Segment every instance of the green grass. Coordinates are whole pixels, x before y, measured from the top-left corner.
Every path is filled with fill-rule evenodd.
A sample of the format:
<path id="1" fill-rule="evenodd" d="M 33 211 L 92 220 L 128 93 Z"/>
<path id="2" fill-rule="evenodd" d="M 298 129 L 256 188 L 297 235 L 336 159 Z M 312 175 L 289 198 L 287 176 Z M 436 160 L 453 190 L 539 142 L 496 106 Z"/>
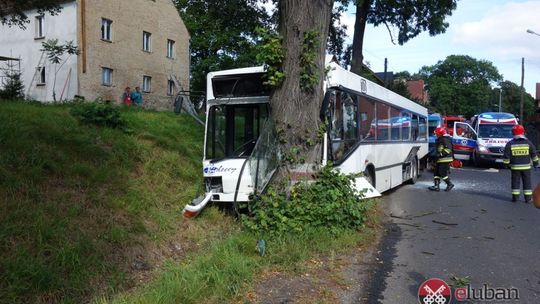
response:
<path id="1" fill-rule="evenodd" d="M 130 259 L 126 250 L 139 244 L 158 243 L 170 237 L 171 232 L 182 228 L 181 207 L 201 190 L 201 165 L 203 129 L 187 116 L 145 111 L 122 109 L 132 134 L 128 135 L 118 130 L 81 125 L 69 114 L 69 106 L 50 106 L 28 103 L 1 101 L 0 109 L 0 303 L 49 302 L 80 303 L 98 292 L 113 292 L 131 284 L 127 282 Z"/>
<path id="2" fill-rule="evenodd" d="M 244 231 L 235 232 L 227 239 L 214 243 L 199 254 L 194 255 L 180 263 L 169 263 L 155 281 L 143 288 L 110 299 L 102 298 L 96 303 L 113 303 L 117 304 L 138 303 L 186 303 L 228 303 L 234 300 L 240 301 L 253 287 L 253 280 L 262 272 L 268 270 L 277 270 L 292 273 L 300 273 L 306 269 L 306 260 L 319 255 L 349 252 L 372 235 L 370 229 L 363 233 L 351 230 L 344 230 L 337 235 L 323 229 L 297 234 L 267 240 L 267 253 L 261 257 L 256 249 L 257 238 L 252 234 Z"/>

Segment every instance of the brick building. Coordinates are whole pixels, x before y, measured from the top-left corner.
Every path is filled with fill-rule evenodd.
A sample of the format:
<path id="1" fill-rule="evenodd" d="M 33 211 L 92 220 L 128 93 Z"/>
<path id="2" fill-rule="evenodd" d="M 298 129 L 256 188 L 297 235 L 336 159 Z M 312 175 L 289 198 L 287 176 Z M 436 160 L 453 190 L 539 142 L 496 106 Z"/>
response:
<path id="1" fill-rule="evenodd" d="M 26 12 L 30 21 L 26 30 L 15 27 L 0 26 L 0 55 L 20 59 L 22 75 L 27 98 L 47 102 L 53 99 L 53 82 L 56 100 L 69 100 L 78 95 L 90 100 L 100 97 L 104 99 L 120 102 L 125 87 L 141 87 L 146 105 L 153 108 L 164 109 L 172 108 L 172 97 L 176 91 L 175 78 L 183 89 L 189 89 L 189 34 L 172 0 L 74 0 L 64 2 L 62 11 L 56 16 L 38 14 L 36 10 Z M 41 43 L 49 39 L 59 39 L 60 43 L 73 40 L 81 52 L 78 56 L 64 56 L 61 68 L 49 62 L 41 50 Z"/>

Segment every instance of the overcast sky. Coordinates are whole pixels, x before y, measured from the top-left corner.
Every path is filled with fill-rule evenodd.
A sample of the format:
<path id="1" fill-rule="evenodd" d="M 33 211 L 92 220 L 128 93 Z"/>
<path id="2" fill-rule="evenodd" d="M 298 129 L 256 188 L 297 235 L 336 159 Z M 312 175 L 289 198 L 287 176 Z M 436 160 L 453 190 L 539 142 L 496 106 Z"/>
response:
<path id="1" fill-rule="evenodd" d="M 535 83 L 540 81 L 540 36 L 527 33 L 526 29 L 530 29 L 540 34 L 540 0 L 459 0 L 456 11 L 446 20 L 451 24 L 445 33 L 430 38 L 429 34 L 423 33 L 402 46 L 392 44 L 386 27 L 374 27 L 369 24 L 365 34 L 364 55 L 365 59 L 374 71 L 384 71 L 384 58 L 388 58 L 388 70 L 396 72 L 402 71 L 417 72 L 424 65 L 435 65 L 439 60 L 443 60 L 449 55 L 468 55 L 476 59 L 483 59 L 492 62 L 505 79 L 521 85 L 521 57 L 525 58 L 525 90 L 535 98 Z M 354 14 L 346 14 L 342 20 L 349 27 L 348 31 L 351 38 L 354 27 Z"/>

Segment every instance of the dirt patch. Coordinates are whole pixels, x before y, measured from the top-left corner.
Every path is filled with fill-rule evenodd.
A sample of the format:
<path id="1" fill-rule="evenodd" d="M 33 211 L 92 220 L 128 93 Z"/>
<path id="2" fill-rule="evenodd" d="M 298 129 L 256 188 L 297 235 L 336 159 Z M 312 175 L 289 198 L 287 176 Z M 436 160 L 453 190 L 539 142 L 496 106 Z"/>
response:
<path id="1" fill-rule="evenodd" d="M 306 270 L 299 274 L 286 273 L 275 271 L 270 271 L 263 274 L 258 278 L 253 292 L 248 295 L 246 300 L 250 303 L 273 304 L 296 303 L 300 304 L 307 303 L 365 303 L 369 297 L 367 293 L 371 276 L 376 270 L 379 262 L 377 258 L 377 250 L 383 234 L 382 226 L 376 225 L 367 239 L 356 248 L 345 254 L 322 256 L 308 261 L 305 266 Z"/>

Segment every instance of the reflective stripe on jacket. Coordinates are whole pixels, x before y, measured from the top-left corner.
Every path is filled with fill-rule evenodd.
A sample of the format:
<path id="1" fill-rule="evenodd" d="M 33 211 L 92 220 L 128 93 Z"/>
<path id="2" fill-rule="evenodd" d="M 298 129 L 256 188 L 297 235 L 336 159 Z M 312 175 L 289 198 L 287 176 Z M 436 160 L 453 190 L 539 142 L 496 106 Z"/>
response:
<path id="1" fill-rule="evenodd" d="M 453 161 L 452 145 L 451 138 L 449 135 L 445 135 L 440 137 L 436 140 L 437 153 L 436 157 L 437 159 L 437 163 L 448 163 Z"/>
<path id="2" fill-rule="evenodd" d="M 506 145 L 504 151 L 504 156 L 503 163 L 509 165 L 512 170 L 527 170 L 531 169 L 531 163 L 538 164 L 539 159 L 536 154 L 536 150 L 534 146 L 526 137 L 522 136 L 516 136 L 510 141 Z"/>

